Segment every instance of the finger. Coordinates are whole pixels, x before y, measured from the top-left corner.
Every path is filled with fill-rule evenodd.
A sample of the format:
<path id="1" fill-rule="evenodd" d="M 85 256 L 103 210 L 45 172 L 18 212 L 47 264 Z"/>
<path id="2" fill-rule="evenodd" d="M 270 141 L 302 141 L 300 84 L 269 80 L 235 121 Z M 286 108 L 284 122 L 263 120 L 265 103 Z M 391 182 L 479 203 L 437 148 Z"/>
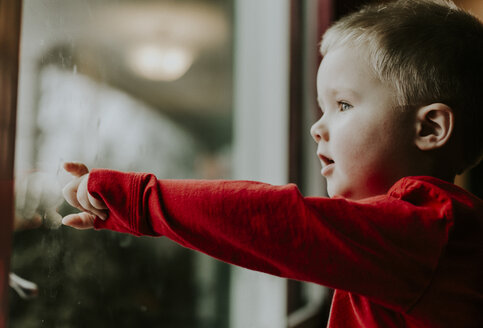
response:
<path id="1" fill-rule="evenodd" d="M 77 177 L 80 177 L 88 173 L 89 171 L 87 167 L 87 166 L 82 163 L 76 162 L 65 162 L 63 166 L 66 171 Z"/>
<path id="2" fill-rule="evenodd" d="M 89 199 L 89 203 L 92 205 L 95 210 L 93 210 L 96 215 L 103 220 L 106 220 L 108 216 L 108 208 L 104 202 L 94 197 L 89 193 L 87 193 L 88 199 Z"/>
<path id="3" fill-rule="evenodd" d="M 93 205 L 90 201 L 87 185 L 88 181 L 88 175 L 84 175 L 86 176 L 83 176 L 77 190 L 77 199 L 82 207 L 88 212 L 92 213 L 104 220 L 108 217 L 107 216 L 105 212 L 93 206 Z M 90 198 L 94 199 L 92 196 Z"/>
<path id="4" fill-rule="evenodd" d="M 82 207 L 77 198 L 77 193 L 79 185 L 81 181 L 81 179 L 77 178 L 67 184 L 63 189 L 63 195 L 65 199 L 70 205 L 79 209 L 82 211 L 86 211 L 86 209 Z"/>
<path id="5" fill-rule="evenodd" d="M 107 205 L 101 200 L 98 199 L 93 196 L 88 192 L 88 196 L 87 194 L 90 203 L 91 203 L 93 207 L 100 210 L 104 210 L 108 209 Z"/>
<path id="6" fill-rule="evenodd" d="M 83 212 L 82 213 L 72 214 L 65 216 L 62 220 L 62 224 L 68 226 L 81 230 L 90 229 L 92 229 L 94 226 L 95 215 L 89 213 Z"/>

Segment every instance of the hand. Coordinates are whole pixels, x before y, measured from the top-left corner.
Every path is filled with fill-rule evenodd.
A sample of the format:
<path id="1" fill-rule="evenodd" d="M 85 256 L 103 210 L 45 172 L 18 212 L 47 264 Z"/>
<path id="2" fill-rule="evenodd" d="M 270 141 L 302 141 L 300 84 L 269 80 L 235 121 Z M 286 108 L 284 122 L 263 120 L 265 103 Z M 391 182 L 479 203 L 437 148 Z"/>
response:
<path id="1" fill-rule="evenodd" d="M 107 216 L 107 207 L 102 201 L 95 198 L 89 194 L 87 186 L 88 185 L 89 173 L 88 169 L 84 164 L 72 162 L 68 162 L 64 164 L 64 169 L 73 175 L 74 179 L 64 187 L 63 192 L 64 197 L 68 203 L 82 211 L 81 213 L 72 214 L 65 216 L 62 220 L 62 224 L 73 227 L 77 229 L 91 229 L 94 225 L 94 221 L 96 217 L 106 220 Z"/>

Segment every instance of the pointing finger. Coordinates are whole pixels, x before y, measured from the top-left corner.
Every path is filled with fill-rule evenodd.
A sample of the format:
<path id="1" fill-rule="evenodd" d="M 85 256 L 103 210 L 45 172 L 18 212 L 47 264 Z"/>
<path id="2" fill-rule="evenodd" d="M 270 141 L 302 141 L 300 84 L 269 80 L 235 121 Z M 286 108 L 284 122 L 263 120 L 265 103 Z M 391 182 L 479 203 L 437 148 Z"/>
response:
<path id="1" fill-rule="evenodd" d="M 89 171 L 86 165 L 83 164 L 78 162 L 65 162 L 63 166 L 66 171 L 77 177 L 80 177 L 88 173 Z"/>

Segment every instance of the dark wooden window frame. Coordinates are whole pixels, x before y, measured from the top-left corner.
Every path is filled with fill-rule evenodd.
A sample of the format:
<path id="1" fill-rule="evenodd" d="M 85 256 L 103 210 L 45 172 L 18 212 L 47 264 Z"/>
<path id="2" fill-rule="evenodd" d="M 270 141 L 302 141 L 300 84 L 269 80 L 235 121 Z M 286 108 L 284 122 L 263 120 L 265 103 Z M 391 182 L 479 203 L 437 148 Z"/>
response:
<path id="1" fill-rule="evenodd" d="M 8 310 L 8 278 L 12 238 L 12 233 L 14 214 L 13 188 L 14 182 L 14 156 L 18 78 L 21 7 L 22 0 L 0 0 L 0 328 L 7 328 Z"/>

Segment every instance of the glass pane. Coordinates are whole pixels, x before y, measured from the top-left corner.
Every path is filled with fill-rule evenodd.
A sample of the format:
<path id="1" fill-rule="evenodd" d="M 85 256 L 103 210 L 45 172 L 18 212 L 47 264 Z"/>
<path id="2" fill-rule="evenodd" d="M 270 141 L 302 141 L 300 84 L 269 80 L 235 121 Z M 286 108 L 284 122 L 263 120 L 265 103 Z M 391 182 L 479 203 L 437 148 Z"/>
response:
<path id="1" fill-rule="evenodd" d="M 62 215 L 73 211 L 60 197 L 61 186 L 71 179 L 61 168 L 64 161 L 78 160 L 92 167 L 106 167 L 121 170 L 151 172 L 162 178 L 231 178 L 233 6 L 232 0 L 88 0 L 24 0 L 21 51 L 16 159 L 16 202 L 17 216 L 11 266 L 14 273 L 36 284 L 19 286 L 10 292 L 10 327 L 227 327 L 229 266 L 205 256 L 182 248 L 163 238 L 139 238 L 106 231 L 76 231 L 59 225 L 59 219 L 52 210 L 58 207 Z"/>

